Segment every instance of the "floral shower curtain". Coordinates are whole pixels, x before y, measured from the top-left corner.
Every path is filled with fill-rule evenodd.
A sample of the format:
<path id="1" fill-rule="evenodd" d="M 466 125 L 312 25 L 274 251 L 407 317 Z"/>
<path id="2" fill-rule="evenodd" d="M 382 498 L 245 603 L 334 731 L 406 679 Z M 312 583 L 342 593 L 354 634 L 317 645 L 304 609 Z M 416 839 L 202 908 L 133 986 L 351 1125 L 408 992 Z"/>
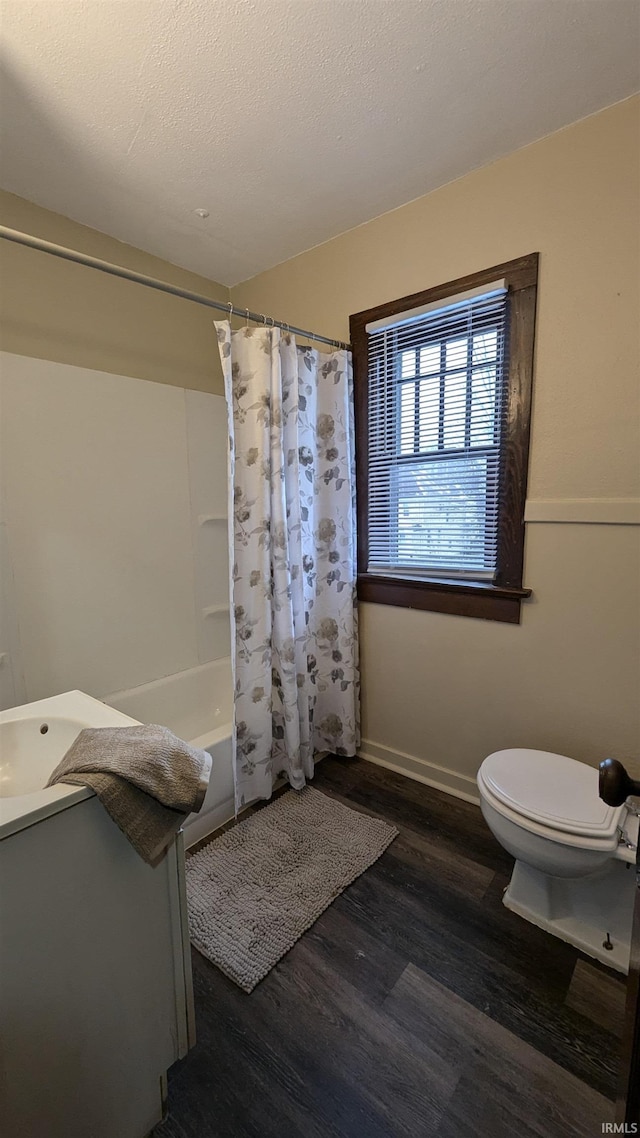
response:
<path id="1" fill-rule="evenodd" d="M 313 755 L 320 750 L 353 756 L 359 745 L 359 684 L 356 591 L 354 431 L 351 356 L 346 350 L 323 352 L 297 345 L 293 336 L 274 327 L 243 328 L 233 332 L 228 321 L 216 323 L 228 407 L 230 442 L 230 536 L 232 576 L 232 644 L 235 712 L 234 761 L 237 809 L 257 798 L 270 798 L 274 780 L 283 774 L 297 790 L 313 775 Z"/>

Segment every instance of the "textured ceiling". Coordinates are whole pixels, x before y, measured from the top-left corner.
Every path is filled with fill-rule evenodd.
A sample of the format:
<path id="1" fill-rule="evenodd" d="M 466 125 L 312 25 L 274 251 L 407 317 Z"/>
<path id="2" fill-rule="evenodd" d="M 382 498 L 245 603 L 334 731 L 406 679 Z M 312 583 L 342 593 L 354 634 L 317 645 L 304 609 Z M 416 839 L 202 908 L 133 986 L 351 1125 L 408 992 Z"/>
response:
<path id="1" fill-rule="evenodd" d="M 633 93 L 639 87 L 639 3 L 635 0 L 142 0 L 3 0 L 3 147 L 0 182 L 5 189 L 223 283 L 235 283 Z M 203 221 L 192 211 L 207 208 L 211 215 Z"/>

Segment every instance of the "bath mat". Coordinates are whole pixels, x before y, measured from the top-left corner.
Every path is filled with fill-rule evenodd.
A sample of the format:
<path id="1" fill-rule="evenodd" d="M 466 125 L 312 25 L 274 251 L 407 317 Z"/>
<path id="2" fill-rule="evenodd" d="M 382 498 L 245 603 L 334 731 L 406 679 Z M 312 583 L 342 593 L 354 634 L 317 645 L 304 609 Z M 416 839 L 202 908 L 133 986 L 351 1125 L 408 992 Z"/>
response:
<path id="1" fill-rule="evenodd" d="M 307 786 L 301 791 L 290 790 L 216 839 L 186 860 L 186 871 L 190 934 L 193 945 L 245 991 L 250 993 L 339 894 L 380 857 L 399 831 L 381 819 L 359 813 Z"/>

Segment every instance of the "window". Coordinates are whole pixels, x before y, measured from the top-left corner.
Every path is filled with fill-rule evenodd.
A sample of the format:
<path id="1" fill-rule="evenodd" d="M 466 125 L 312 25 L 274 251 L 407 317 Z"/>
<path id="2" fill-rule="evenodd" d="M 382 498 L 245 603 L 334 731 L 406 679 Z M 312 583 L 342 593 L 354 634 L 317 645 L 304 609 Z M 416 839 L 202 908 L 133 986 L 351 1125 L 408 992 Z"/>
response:
<path id="1" fill-rule="evenodd" d="M 532 255 L 350 317 L 355 373 L 359 567 L 358 592 L 363 600 L 518 622 L 521 599 L 531 593 L 522 587 L 524 523 L 538 254 Z"/>

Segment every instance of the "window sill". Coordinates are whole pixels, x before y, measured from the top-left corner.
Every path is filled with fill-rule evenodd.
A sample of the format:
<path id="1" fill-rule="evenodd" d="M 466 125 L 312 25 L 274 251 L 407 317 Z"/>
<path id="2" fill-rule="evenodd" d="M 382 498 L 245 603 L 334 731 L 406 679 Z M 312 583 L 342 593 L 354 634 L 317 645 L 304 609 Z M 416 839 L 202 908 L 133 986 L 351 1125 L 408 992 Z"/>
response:
<path id="1" fill-rule="evenodd" d="M 410 608 L 512 623 L 520 623 L 520 602 L 531 595 L 531 589 L 500 586 L 489 583 L 464 581 L 444 578 L 420 580 L 373 574 L 360 574 L 358 578 L 358 599 L 364 602 Z"/>

